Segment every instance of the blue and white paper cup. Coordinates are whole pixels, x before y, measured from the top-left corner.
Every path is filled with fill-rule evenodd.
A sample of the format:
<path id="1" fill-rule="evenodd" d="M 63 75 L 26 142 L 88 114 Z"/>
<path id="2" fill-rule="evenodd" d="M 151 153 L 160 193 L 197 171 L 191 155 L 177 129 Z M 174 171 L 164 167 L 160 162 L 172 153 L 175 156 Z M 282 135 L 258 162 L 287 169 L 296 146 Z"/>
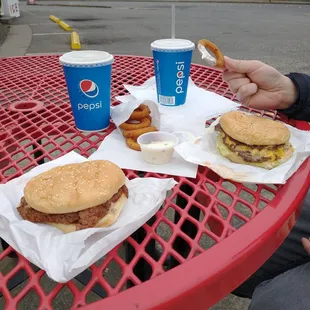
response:
<path id="1" fill-rule="evenodd" d="M 101 131 L 109 127 L 110 123 L 111 80 L 112 64 L 114 60 L 112 55 L 103 51 L 75 51 L 64 54 L 59 59 L 60 63 L 62 64 L 74 118 L 77 129 L 84 131 Z"/>
<path id="2" fill-rule="evenodd" d="M 186 101 L 188 84 L 190 73 L 190 69 L 193 51 L 195 47 L 194 43 L 188 40 L 182 39 L 163 39 L 154 41 L 151 45 L 151 48 L 153 55 L 155 74 L 157 91 L 158 102 L 162 105 L 167 106 L 178 106 L 183 105 Z"/>

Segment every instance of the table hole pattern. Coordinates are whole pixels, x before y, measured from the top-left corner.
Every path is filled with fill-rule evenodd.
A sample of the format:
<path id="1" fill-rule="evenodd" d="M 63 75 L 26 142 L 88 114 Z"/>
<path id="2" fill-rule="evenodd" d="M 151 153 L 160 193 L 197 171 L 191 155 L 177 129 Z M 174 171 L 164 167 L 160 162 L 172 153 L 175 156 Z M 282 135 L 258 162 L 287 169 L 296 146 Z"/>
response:
<path id="1" fill-rule="evenodd" d="M 263 187 L 265 188 L 262 188 L 261 192 L 261 196 L 270 201 L 275 197 L 275 190 L 271 188 Z"/>
<path id="2" fill-rule="evenodd" d="M 163 249 L 164 249 L 161 243 L 158 241 L 152 238 L 146 246 L 145 248 L 145 252 L 153 259 L 156 261 L 159 261 L 163 253 Z M 154 245 L 155 247 L 155 252 L 154 249 Z"/>
<path id="3" fill-rule="evenodd" d="M 216 241 L 211 237 L 207 234 L 206 233 L 202 233 L 200 238 L 199 239 L 199 246 L 204 250 L 206 250 L 210 248 L 216 244 Z"/>
<path id="4" fill-rule="evenodd" d="M 199 167 L 196 179 L 174 177 L 178 184 L 169 192 L 163 205 L 154 217 L 147 222 L 139 231 L 139 236 L 130 236 L 87 270 L 92 275 L 83 285 L 76 280 L 63 284 L 54 282 L 41 270 L 33 270 L 29 262 L 18 254 L 11 258 L 14 251 L 9 247 L 0 251 L 0 266 L 6 264 L 6 269 L 1 269 L 0 292 L 4 295 L 0 299 L 0 308 L 5 305 L 9 309 L 23 303 L 23 297 L 30 293 L 33 303 L 42 309 L 52 309 L 58 306 L 77 308 L 100 299 L 93 291 L 96 288 L 110 297 L 161 274 L 197 256 L 228 237 L 258 214 L 270 203 L 281 186 L 245 184 L 224 180 L 214 172 L 205 167 Z M 105 132 L 86 133 L 77 131 L 74 124 L 62 69 L 58 62 L 58 56 L 40 56 L 0 59 L 0 183 L 5 183 L 19 176 L 40 164 L 54 159 L 73 150 L 86 157 L 92 154 L 99 146 L 106 136 L 115 129 L 113 123 Z M 112 106 L 120 103 L 113 97 L 127 94 L 123 84 L 139 85 L 153 75 L 153 64 L 150 58 L 135 58 L 128 56 L 115 56 L 112 81 Z M 234 96 L 222 80 L 220 72 L 203 66 L 191 65 L 191 76 L 196 85 L 236 101 Z M 25 113 L 9 110 L 8 105 L 23 100 L 35 100 L 43 103 L 42 109 Z M 123 169 L 129 180 L 139 177 L 151 177 L 166 178 L 171 176 Z M 8 288 L 11 280 L 23 269 L 26 281 L 9 292 Z M 279 120 L 279 116 L 271 112 L 251 111 L 255 113 Z M 146 270 L 146 276 L 142 277 L 138 270 L 140 265 Z M 185 232 L 185 227 L 191 227 L 191 233 Z M 61 305 L 64 297 L 69 304 Z M 215 119 L 207 121 L 206 126 L 210 125 Z M 179 251 L 180 243 L 183 250 Z M 126 248 L 131 255 L 126 254 Z M 242 110 L 249 111 L 248 107 Z"/>
<path id="5" fill-rule="evenodd" d="M 217 206 L 213 209 L 215 214 L 216 214 L 226 220 L 228 218 L 229 212 L 228 208 L 225 207 L 219 204 L 217 204 Z"/>
<path id="6" fill-rule="evenodd" d="M 32 289 L 27 292 L 27 293 L 19 302 L 17 308 L 18 309 L 29 309 L 29 306 L 30 304 L 32 309 L 36 309 L 39 307 L 40 303 L 40 298 L 35 289 Z"/>
<path id="7" fill-rule="evenodd" d="M 74 296 L 72 292 L 69 288 L 68 286 L 64 285 L 57 294 L 56 296 L 57 297 L 53 299 L 52 304 L 53 309 L 55 309 L 59 308 L 60 304 L 59 303 L 63 300 L 65 300 L 67 309 L 69 309 L 73 306 L 74 300 Z"/>
<path id="8" fill-rule="evenodd" d="M 148 280 L 151 276 L 153 270 L 151 265 L 144 257 L 140 257 L 136 264 L 133 268 L 133 272 L 141 281 L 146 280 Z M 143 268 L 144 271 L 147 275 L 145 279 L 143 278 L 139 275 L 139 271 L 141 267 L 140 267 L 142 264 Z"/>
<path id="9" fill-rule="evenodd" d="M 172 230 L 171 226 L 164 221 L 161 221 L 157 227 L 156 231 L 157 235 L 158 235 L 164 240 L 168 242 L 172 234 Z"/>
<path id="10" fill-rule="evenodd" d="M 208 230 L 217 236 L 220 237 L 222 236 L 224 229 L 222 222 L 220 217 L 218 217 L 215 215 L 210 215 L 207 220 L 205 225 Z"/>
<path id="11" fill-rule="evenodd" d="M 226 181 L 224 181 L 223 183 L 222 181 L 222 186 L 227 190 L 233 193 L 236 192 L 236 188 L 237 189 L 235 185 L 230 182 Z"/>
<path id="12" fill-rule="evenodd" d="M 190 252 L 191 248 L 188 242 L 186 242 L 186 240 L 180 236 L 177 236 L 172 245 L 172 246 L 175 250 L 177 244 L 180 243 L 182 244 L 183 251 L 180 254 L 185 258 L 187 258 Z"/>
<path id="13" fill-rule="evenodd" d="M 123 273 L 121 266 L 120 266 L 115 260 L 111 259 L 107 266 L 103 271 L 103 276 L 106 281 L 111 287 L 115 288 L 117 284 L 122 277 Z"/>
<path id="14" fill-rule="evenodd" d="M 126 290 L 130 287 L 131 287 L 135 286 L 134 282 L 130 281 L 132 280 L 127 280 L 123 286 L 122 285 L 121 291 L 125 291 Z"/>
<path id="15" fill-rule="evenodd" d="M 251 209 L 250 205 L 247 205 L 241 202 L 237 202 L 235 206 L 235 210 L 239 213 L 247 217 L 247 218 L 251 218 L 253 213 L 252 209 Z"/>
<path id="16" fill-rule="evenodd" d="M 50 294 L 54 289 L 57 285 L 57 283 L 49 278 L 46 274 L 43 274 L 39 281 L 40 285 L 44 291 L 46 295 Z"/>
<path id="17" fill-rule="evenodd" d="M 20 296 L 19 301 L 23 298 L 22 295 L 25 295 L 25 291 L 24 293 L 23 290 L 28 285 L 29 281 L 27 272 L 23 269 L 19 269 L 18 271 L 24 278 L 25 279 L 22 285 L 20 286 L 14 287 L 10 292 L 11 297 L 15 297 Z M 8 284 L 10 284 L 10 282 L 13 282 L 14 278 L 12 277 L 10 278 L 9 279 Z M 21 296 L 20 294 L 23 292 L 23 293 Z"/>
<path id="18" fill-rule="evenodd" d="M 231 219 L 230 223 L 233 228 L 238 229 L 243 226 L 246 222 L 246 220 L 245 220 L 243 215 L 241 218 L 241 215 L 233 215 Z"/>
<path id="19" fill-rule="evenodd" d="M 124 241 L 122 245 L 118 247 L 118 252 L 117 252 L 119 257 L 126 263 L 130 263 L 135 255 L 136 251 L 135 252 L 135 247 L 127 240 L 125 241 Z M 130 259 L 128 255 L 126 255 L 126 251 L 127 251 L 131 253 L 131 257 Z M 145 229 L 144 231 L 145 235 L 144 234 L 143 240 L 146 235 Z"/>

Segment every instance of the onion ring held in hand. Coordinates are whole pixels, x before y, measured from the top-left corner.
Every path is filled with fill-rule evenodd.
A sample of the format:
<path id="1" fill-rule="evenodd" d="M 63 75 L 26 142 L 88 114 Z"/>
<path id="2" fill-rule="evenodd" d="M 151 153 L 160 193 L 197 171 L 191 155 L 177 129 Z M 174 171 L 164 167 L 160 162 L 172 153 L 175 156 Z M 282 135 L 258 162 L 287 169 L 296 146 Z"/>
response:
<path id="1" fill-rule="evenodd" d="M 126 143 L 128 147 L 132 149 L 137 151 L 141 151 L 140 145 L 133 139 L 131 138 L 126 138 Z"/>
<path id="2" fill-rule="evenodd" d="M 198 43 L 198 49 L 202 56 L 202 60 L 203 58 L 208 64 L 217 68 L 225 68 L 224 57 L 221 51 L 215 44 L 210 41 L 205 39 L 201 39 Z M 211 56 L 208 50 L 212 52 L 214 54 L 215 58 Z"/>
<path id="3" fill-rule="evenodd" d="M 127 120 L 127 121 L 123 123 L 119 126 L 121 130 L 127 131 L 149 127 L 151 124 L 151 120 L 149 117 L 145 117 L 137 121 L 131 120 Z"/>
<path id="4" fill-rule="evenodd" d="M 133 111 L 129 119 L 132 120 L 139 120 L 143 118 L 148 116 L 151 112 L 148 106 L 143 104 L 141 104 L 138 108 Z"/>
<path id="5" fill-rule="evenodd" d="M 153 126 L 149 127 L 147 127 L 139 129 L 132 130 L 128 131 L 123 131 L 123 135 L 125 138 L 129 138 L 136 139 L 141 135 L 145 133 L 152 132 L 158 131 L 157 130 L 157 128 Z"/>

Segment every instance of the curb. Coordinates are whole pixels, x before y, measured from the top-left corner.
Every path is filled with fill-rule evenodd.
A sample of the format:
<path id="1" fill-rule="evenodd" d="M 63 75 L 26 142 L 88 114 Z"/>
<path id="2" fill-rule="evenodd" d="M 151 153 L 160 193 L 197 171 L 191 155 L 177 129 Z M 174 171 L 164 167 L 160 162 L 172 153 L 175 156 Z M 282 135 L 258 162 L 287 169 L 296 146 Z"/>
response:
<path id="1" fill-rule="evenodd" d="M 49 19 L 58 24 L 62 21 L 61 20 L 55 16 L 51 15 L 50 14 Z"/>
<path id="2" fill-rule="evenodd" d="M 32 33 L 31 29 L 29 25 L 11 25 L 7 36 L 6 39 L 2 45 L 0 49 L 0 57 L 8 57 L 23 56 L 26 54 L 29 47 L 31 43 L 32 37 Z"/>
<path id="3" fill-rule="evenodd" d="M 70 34 L 71 42 L 71 49 L 74 50 L 80 50 L 81 48 L 80 38 L 78 33 L 75 31 L 71 31 L 73 30 L 71 26 L 57 17 L 53 15 L 51 15 L 50 14 L 49 19 L 57 24 L 64 30 L 69 32 L 70 30 L 71 32 L 71 36 Z"/>
<path id="4" fill-rule="evenodd" d="M 60 20 L 58 23 L 58 25 L 66 31 L 72 31 L 72 27 L 63 21 Z"/>
<path id="5" fill-rule="evenodd" d="M 74 50 L 79 50 L 81 49 L 81 45 L 79 36 L 77 32 L 72 32 L 71 35 L 71 49 Z"/>
<path id="6" fill-rule="evenodd" d="M 16 17 L 0 17 L 0 24 L 7 25 L 11 25 L 13 21 L 13 19 L 14 21 Z"/>

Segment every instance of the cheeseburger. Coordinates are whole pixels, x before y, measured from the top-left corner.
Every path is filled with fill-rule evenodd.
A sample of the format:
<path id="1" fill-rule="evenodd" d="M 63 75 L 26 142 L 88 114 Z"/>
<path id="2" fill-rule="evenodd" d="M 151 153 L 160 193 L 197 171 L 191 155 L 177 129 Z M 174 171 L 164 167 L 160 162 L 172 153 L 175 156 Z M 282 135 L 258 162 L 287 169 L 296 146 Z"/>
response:
<path id="1" fill-rule="evenodd" d="M 36 223 L 42 223 L 51 225 L 61 230 L 66 233 L 87 228 L 96 227 L 104 227 L 112 225 L 116 220 L 120 214 L 122 208 L 128 197 L 128 190 L 125 184 L 126 177 L 120 168 L 111 162 L 102 160 L 95 161 L 89 161 L 56 167 L 33 178 L 27 183 L 24 189 L 24 195 L 17 209 L 23 219 Z"/>
<path id="2" fill-rule="evenodd" d="M 218 131 L 217 142 L 217 147 L 220 153 L 231 161 L 235 163 L 257 166 L 262 168 L 269 169 L 276 167 L 285 162 L 292 156 L 294 150 L 290 142 L 290 131 L 284 124 L 268 119 L 248 114 L 238 111 L 234 111 L 225 114 L 221 117 L 218 125 L 216 125 L 216 131 Z"/>

